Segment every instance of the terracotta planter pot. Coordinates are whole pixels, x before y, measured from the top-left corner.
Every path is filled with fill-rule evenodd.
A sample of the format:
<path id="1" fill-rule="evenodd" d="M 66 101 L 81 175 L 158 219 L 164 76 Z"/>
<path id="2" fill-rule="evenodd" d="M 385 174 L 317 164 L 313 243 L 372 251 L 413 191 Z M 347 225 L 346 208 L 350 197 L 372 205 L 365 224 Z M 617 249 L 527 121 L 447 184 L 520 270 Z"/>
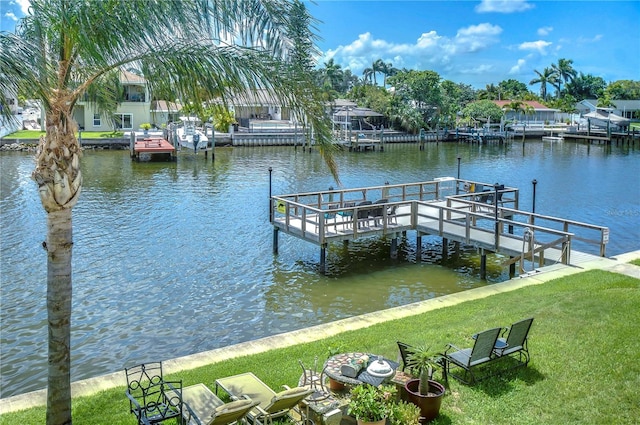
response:
<path id="1" fill-rule="evenodd" d="M 344 390 L 345 386 L 344 384 L 335 380 L 331 378 L 329 378 L 329 388 L 334 391 L 340 391 Z"/>
<path id="2" fill-rule="evenodd" d="M 386 423 L 386 419 L 384 419 L 377 421 L 371 422 L 358 419 L 357 421 L 357 425 L 385 425 Z"/>
<path id="3" fill-rule="evenodd" d="M 419 407 L 421 412 L 421 423 L 425 423 L 434 419 L 439 415 L 442 399 L 445 393 L 445 388 L 439 383 L 429 379 L 429 395 L 420 395 L 419 390 L 419 379 L 409 380 L 405 385 L 405 389 L 407 393 L 409 401 Z"/>

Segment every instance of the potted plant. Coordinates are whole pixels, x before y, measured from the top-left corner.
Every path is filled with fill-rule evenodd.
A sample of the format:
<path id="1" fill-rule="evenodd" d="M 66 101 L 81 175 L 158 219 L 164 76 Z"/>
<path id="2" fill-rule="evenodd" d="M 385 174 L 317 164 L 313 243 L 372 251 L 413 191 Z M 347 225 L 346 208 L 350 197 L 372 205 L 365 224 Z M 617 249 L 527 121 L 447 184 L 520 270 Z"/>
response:
<path id="1" fill-rule="evenodd" d="M 394 404 L 389 418 L 391 425 L 420 425 L 421 412 L 419 408 L 412 403 L 407 402 L 403 401 L 400 401 Z"/>
<path id="2" fill-rule="evenodd" d="M 445 389 L 443 385 L 432 379 L 434 367 L 439 364 L 439 359 L 430 354 L 429 348 L 422 346 L 412 348 L 407 360 L 413 375 L 418 374 L 419 378 L 408 381 L 405 385 L 405 389 L 409 400 L 414 404 L 420 408 L 422 421 L 427 422 L 433 419 L 439 415 L 442 399 L 445 393 Z"/>
<path id="3" fill-rule="evenodd" d="M 141 130 L 142 128 L 144 132 L 144 135 L 146 135 L 148 134 L 148 130 L 150 130 L 152 126 L 151 125 L 150 123 L 142 123 L 140 126 Z"/>
<path id="4" fill-rule="evenodd" d="M 331 345 L 327 347 L 327 357 L 330 358 L 334 356 L 343 352 L 343 345 L 338 342 L 337 344 Z M 344 390 L 345 386 L 344 384 L 330 377 L 329 378 L 329 388 L 334 391 L 340 391 Z"/>
<path id="5" fill-rule="evenodd" d="M 377 425 L 384 425 L 386 422 L 386 418 L 390 416 L 393 408 L 396 392 L 395 386 L 390 385 L 386 385 L 378 387 L 370 385 L 364 384 L 352 388 L 350 392 L 350 400 L 348 406 L 348 413 L 356 418 L 358 425 L 370 424 Z"/>

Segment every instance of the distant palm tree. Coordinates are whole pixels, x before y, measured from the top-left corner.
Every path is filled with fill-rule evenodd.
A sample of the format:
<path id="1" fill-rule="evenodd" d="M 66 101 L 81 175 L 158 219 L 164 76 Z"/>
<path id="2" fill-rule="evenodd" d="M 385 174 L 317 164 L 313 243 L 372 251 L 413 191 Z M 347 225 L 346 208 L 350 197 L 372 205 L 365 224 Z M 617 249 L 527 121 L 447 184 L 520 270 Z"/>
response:
<path id="1" fill-rule="evenodd" d="M 562 58 L 558 60 L 557 64 L 552 64 L 552 68 L 557 76 L 556 86 L 558 90 L 558 97 L 560 96 L 562 84 L 564 81 L 565 85 L 572 80 L 577 76 L 577 72 L 572 66 L 573 60 L 565 59 Z"/>
<path id="2" fill-rule="evenodd" d="M 287 34 L 292 2 L 283 1 L 243 0 L 124 1 L 31 0 L 28 15 L 23 18 L 15 33 L 0 32 L 0 93 L 15 92 L 20 88 L 26 88 L 43 103 L 46 135 L 41 138 L 36 155 L 36 166 L 32 176 L 37 185 L 42 205 L 47 214 L 47 238 L 43 245 L 47 253 L 47 307 L 49 344 L 46 424 L 51 425 L 71 424 L 70 343 L 72 292 L 72 210 L 78 201 L 82 189 L 81 148 L 75 135 L 74 106 L 87 95 L 98 106 L 118 104 L 119 90 L 102 90 L 122 70 L 132 66 L 141 70 L 152 91 L 171 94 L 196 104 L 220 94 L 243 94 L 259 88 L 267 88 L 283 105 L 304 113 L 329 166 L 337 178 L 336 169 L 330 154 L 331 132 L 310 76 L 282 60 L 291 42 Z M 6 96 L 0 96 L 0 114 L 9 115 Z"/>
<path id="3" fill-rule="evenodd" d="M 544 101 L 547 99 L 547 84 L 555 84 L 557 80 L 557 74 L 553 68 L 545 68 L 542 73 L 537 70 L 533 70 L 539 77 L 531 80 L 529 84 L 532 85 L 540 83 L 540 95 Z"/>
<path id="4" fill-rule="evenodd" d="M 365 68 L 363 71 L 363 80 L 365 84 L 368 82 L 374 85 L 375 73 L 373 69 L 374 68 Z"/>
<path id="5" fill-rule="evenodd" d="M 343 71 L 340 65 L 335 63 L 333 57 L 328 62 L 324 63 L 325 67 L 323 71 L 323 83 L 331 88 L 331 89 L 336 90 L 340 85 L 343 79 Z"/>
<path id="6" fill-rule="evenodd" d="M 388 62 L 390 63 L 383 63 L 382 67 L 380 71 L 383 75 L 384 79 L 383 80 L 383 87 L 387 88 L 386 87 L 386 83 L 387 77 L 389 77 L 397 74 L 398 70 L 398 69 L 393 67 L 392 63 Z"/>
<path id="7" fill-rule="evenodd" d="M 377 60 L 373 62 L 372 66 L 374 82 L 374 85 L 377 85 L 377 82 L 376 75 L 378 72 L 383 73 L 384 67 L 385 69 L 385 64 L 382 59 L 377 59 Z"/>

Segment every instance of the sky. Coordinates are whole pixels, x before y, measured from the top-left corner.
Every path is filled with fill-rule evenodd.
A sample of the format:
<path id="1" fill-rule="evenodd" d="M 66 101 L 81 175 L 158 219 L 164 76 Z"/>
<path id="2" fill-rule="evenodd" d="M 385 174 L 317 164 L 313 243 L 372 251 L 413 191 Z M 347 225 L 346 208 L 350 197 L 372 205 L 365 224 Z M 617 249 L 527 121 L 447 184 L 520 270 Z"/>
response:
<path id="1" fill-rule="evenodd" d="M 512 78 L 527 84 L 536 77 L 535 70 L 542 71 L 562 58 L 572 60 L 575 71 L 602 77 L 607 83 L 623 79 L 640 81 L 640 0 L 606 1 L 583 0 L 579 1 L 488 0 L 412 1 L 372 0 L 317 0 L 305 2 L 311 15 L 318 20 L 317 33 L 321 39 L 317 42 L 322 54 L 318 64 L 322 65 L 332 59 L 344 69 L 348 69 L 361 78 L 363 71 L 379 58 L 399 69 L 432 70 L 445 79 L 479 88 Z M 28 0 L 0 0 L 0 29 L 13 31 L 17 20 L 27 12 Z"/>
<path id="2" fill-rule="evenodd" d="M 535 70 L 542 71 L 562 58 L 573 60 L 573 66 L 577 71 L 602 77 L 607 83 L 623 79 L 640 81 L 640 1 L 530 1 L 526 0 L 438 1 L 372 1 L 321 0 L 307 4 L 312 16 L 320 21 L 318 33 L 322 39 L 318 44 L 323 54 L 319 64 L 332 60 L 361 78 L 363 70 L 379 58 L 399 69 L 432 70 L 445 79 L 479 88 L 512 78 L 527 84 L 536 77 Z"/>

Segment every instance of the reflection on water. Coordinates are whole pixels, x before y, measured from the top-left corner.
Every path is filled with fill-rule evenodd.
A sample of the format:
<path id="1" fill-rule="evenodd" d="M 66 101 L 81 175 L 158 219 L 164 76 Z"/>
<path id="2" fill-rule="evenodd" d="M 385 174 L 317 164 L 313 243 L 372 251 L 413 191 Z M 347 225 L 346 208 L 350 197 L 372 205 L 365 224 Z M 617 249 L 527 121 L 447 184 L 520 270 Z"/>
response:
<path id="1" fill-rule="evenodd" d="M 286 147 L 216 149 L 215 163 L 201 155 L 181 155 L 176 163 L 137 163 L 130 160 L 128 152 L 86 151 L 82 162 L 84 178 L 83 194 L 73 213 L 74 226 L 72 348 L 73 380 L 115 371 L 134 363 L 172 358 L 389 307 L 401 305 L 487 284 L 479 280 L 479 258 L 472 246 L 456 252 L 450 242 L 448 259 L 442 257 L 442 240 L 423 236 L 421 259 L 416 259 L 416 234 L 410 231 L 399 243 L 398 259 L 389 259 L 390 240 L 374 238 L 330 245 L 327 255 L 328 275 L 318 274 L 319 247 L 281 234 L 278 257 L 272 254 L 272 230 L 268 220 L 269 167 L 273 167 L 273 194 L 322 190 L 336 185 L 318 154 Z M 415 145 L 387 145 L 384 152 L 337 153 L 342 185 L 349 188 L 430 180 L 442 176 L 456 176 L 459 156 L 462 177 L 491 183 L 499 182 L 520 188 L 520 209 L 531 210 L 533 178 L 538 180 L 535 211 L 611 227 L 611 241 L 607 253 L 611 255 L 637 249 L 640 218 L 640 183 L 637 178 L 640 155 L 638 149 L 583 145 L 575 143 L 554 144 L 531 141 L 498 146 L 455 144 L 430 144 L 423 152 Z M 1 236 L 1 397 L 46 386 L 46 255 L 40 246 L 46 235 L 46 219 L 30 176 L 35 163 L 29 154 L 1 152 L 0 222 Z M 489 258 L 488 282 L 497 282 L 508 278 L 499 258 Z"/>

